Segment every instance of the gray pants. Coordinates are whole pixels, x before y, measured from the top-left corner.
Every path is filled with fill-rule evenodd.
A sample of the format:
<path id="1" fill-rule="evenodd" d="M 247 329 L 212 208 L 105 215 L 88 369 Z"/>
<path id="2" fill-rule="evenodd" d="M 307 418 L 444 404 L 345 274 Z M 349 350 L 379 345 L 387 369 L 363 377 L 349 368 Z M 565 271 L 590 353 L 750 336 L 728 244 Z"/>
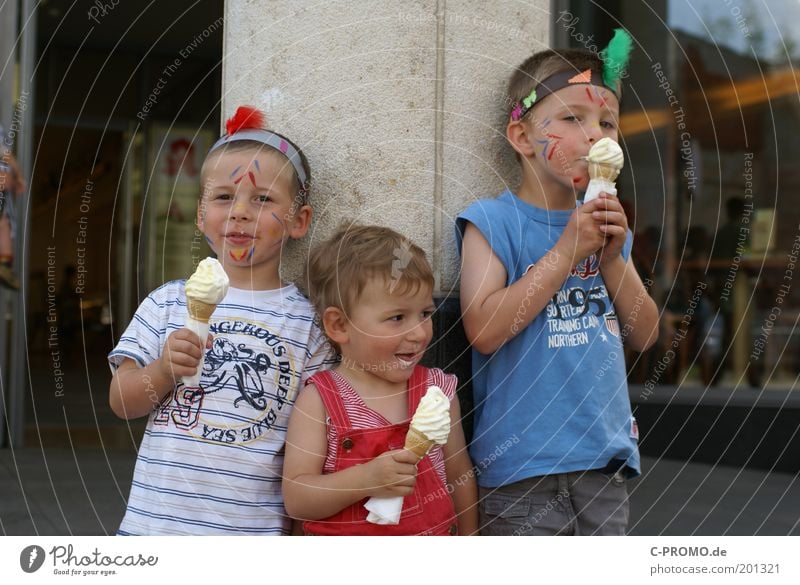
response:
<path id="1" fill-rule="evenodd" d="M 497 488 L 479 488 L 480 534 L 490 536 L 551 535 L 624 535 L 629 519 L 629 507 L 624 476 L 620 472 L 610 475 L 596 471 L 587 471 L 535 477 Z"/>

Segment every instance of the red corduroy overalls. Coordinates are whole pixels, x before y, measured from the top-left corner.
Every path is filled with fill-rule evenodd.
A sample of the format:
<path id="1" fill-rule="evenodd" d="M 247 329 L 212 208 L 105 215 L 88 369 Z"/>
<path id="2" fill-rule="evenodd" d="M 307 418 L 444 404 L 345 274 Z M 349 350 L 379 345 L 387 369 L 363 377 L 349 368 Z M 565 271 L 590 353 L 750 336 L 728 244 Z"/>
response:
<path id="1" fill-rule="evenodd" d="M 457 525 L 452 500 L 446 488 L 432 465 L 429 457 L 425 456 L 418 464 L 418 473 L 414 491 L 405 497 L 400 522 L 396 525 L 379 525 L 368 522 L 366 518 L 368 513 L 364 506 L 366 499 L 357 502 L 325 520 L 304 522 L 304 530 L 307 535 L 451 535 L 457 534 Z M 340 443 L 335 464 L 336 472 L 369 461 L 386 451 L 403 448 L 409 422 L 383 427 L 364 429 L 353 429 L 343 402 L 337 390 L 335 381 L 328 371 L 316 373 L 308 382 L 314 383 L 330 418 L 330 424 L 336 426 Z M 417 365 L 408 383 L 409 393 L 408 399 L 409 419 L 413 415 L 421 398 L 427 390 L 427 369 Z"/>

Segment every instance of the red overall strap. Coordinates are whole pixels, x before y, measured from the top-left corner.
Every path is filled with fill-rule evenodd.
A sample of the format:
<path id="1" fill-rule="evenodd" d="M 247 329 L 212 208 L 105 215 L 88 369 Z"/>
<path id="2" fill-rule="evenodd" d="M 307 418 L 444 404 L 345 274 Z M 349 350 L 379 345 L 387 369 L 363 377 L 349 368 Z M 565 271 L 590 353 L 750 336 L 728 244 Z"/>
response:
<path id="1" fill-rule="evenodd" d="M 332 424 L 340 433 L 352 427 L 349 417 L 342 399 L 337 389 L 336 381 L 334 379 L 331 371 L 323 371 L 315 374 L 310 378 L 309 382 L 314 383 L 322 400 Z"/>

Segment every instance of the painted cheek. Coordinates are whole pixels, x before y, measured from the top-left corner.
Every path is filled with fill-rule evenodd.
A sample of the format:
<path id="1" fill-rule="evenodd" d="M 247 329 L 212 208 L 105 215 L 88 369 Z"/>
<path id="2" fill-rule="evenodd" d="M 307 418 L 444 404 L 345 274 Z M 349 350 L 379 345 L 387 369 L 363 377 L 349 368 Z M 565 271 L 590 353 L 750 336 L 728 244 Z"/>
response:
<path id="1" fill-rule="evenodd" d="M 548 149 L 550 145 L 550 140 L 544 139 L 546 140 L 538 140 L 537 138 L 536 142 L 544 147 L 540 153 L 542 159 L 547 165 L 548 157 Z"/>
<path id="2" fill-rule="evenodd" d="M 271 213 L 274 222 L 267 228 L 267 232 L 270 238 L 276 238 L 280 237 L 284 234 L 285 228 L 284 224 L 275 212 Z"/>

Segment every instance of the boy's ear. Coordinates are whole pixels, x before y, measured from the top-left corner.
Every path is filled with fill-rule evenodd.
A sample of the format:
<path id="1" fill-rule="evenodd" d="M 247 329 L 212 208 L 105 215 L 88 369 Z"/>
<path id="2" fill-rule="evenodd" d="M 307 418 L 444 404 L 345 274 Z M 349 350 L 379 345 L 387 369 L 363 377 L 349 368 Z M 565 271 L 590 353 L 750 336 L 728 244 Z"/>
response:
<path id="1" fill-rule="evenodd" d="M 304 237 L 310 226 L 313 214 L 313 211 L 310 205 L 303 205 L 295 212 L 289 232 L 289 236 L 293 239 L 298 239 Z"/>
<path id="2" fill-rule="evenodd" d="M 531 158 L 535 155 L 533 134 L 532 131 L 524 121 L 512 121 L 508 122 L 506 134 L 507 139 L 516 152 L 527 158 Z"/>
<path id="3" fill-rule="evenodd" d="M 344 312 L 339 307 L 327 307 L 322 316 L 322 324 L 325 332 L 331 340 L 335 342 L 341 347 L 343 343 L 349 342 L 348 321 Z"/>

